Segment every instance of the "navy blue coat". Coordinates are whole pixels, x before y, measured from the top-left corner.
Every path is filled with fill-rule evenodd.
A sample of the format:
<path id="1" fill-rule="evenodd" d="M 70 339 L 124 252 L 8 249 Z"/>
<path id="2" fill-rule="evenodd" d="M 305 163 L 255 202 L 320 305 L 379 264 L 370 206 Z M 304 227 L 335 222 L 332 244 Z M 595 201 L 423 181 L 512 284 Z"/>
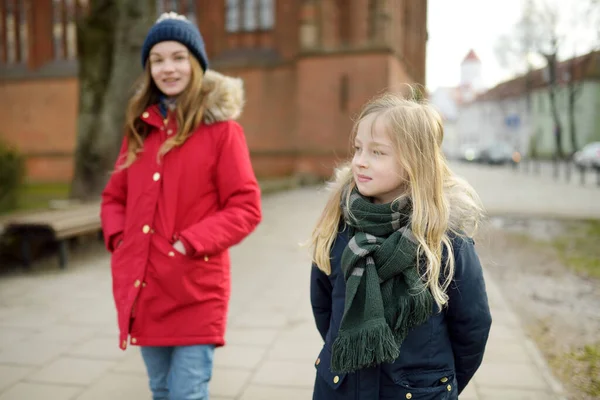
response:
<path id="1" fill-rule="evenodd" d="M 315 363 L 317 374 L 314 389 L 313 400 L 359 399 L 364 400 L 389 399 L 436 400 L 456 400 L 481 364 L 491 324 L 491 318 L 481 266 L 472 239 L 454 237 L 452 241 L 456 267 L 453 281 L 448 290 L 449 299 L 448 306 L 440 313 L 435 305 L 435 312 L 427 322 L 411 331 L 401 346 L 400 355 L 394 363 L 387 363 L 348 374 L 333 373 L 330 369 L 331 347 L 336 338 L 343 315 L 345 299 L 345 282 L 340 263 L 342 253 L 349 240 L 347 230 L 341 230 L 332 247 L 331 254 L 332 273 L 328 276 L 313 265 L 311 276 L 311 301 L 316 325 L 325 343 Z"/>

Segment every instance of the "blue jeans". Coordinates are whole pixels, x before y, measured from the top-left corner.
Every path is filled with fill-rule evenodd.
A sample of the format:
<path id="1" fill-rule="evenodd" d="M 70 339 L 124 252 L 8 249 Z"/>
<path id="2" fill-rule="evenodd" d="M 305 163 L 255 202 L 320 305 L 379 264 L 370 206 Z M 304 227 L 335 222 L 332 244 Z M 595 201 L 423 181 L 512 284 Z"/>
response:
<path id="1" fill-rule="evenodd" d="M 141 347 L 141 353 L 147 369 L 150 387 L 154 400 L 209 400 L 208 386 L 212 373 L 214 351 L 215 345 L 195 345 L 193 346 L 174 346 L 170 347 L 156 346 L 147 346 Z"/>

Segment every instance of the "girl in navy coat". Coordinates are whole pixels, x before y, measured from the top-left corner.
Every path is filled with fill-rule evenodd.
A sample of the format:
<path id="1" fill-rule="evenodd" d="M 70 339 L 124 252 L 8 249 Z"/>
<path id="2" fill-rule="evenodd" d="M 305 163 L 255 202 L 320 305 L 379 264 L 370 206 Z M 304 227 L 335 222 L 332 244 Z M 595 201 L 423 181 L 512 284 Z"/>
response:
<path id="1" fill-rule="evenodd" d="M 338 170 L 330 197 L 313 233 L 314 259 L 311 280 L 311 299 L 316 325 L 325 343 L 315 363 L 317 371 L 313 399 L 321 400 L 350 399 L 439 399 L 444 400 L 457 399 L 481 364 L 491 324 L 491 318 L 481 266 L 471 238 L 482 215 L 482 207 L 473 188 L 450 171 L 442 152 L 443 125 L 439 113 L 423 102 L 391 94 L 386 94 L 366 104 L 361 113 L 352 134 L 355 151 L 350 164 Z"/>

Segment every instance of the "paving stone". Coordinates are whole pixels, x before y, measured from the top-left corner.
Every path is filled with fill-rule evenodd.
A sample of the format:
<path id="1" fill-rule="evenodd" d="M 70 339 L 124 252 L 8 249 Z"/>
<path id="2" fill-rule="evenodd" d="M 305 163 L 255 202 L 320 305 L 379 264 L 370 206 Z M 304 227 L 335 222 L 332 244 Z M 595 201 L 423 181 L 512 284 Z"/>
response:
<path id="1" fill-rule="evenodd" d="M 233 317 L 229 325 L 234 328 L 283 328 L 287 323 L 287 315 L 280 313 L 269 313 L 261 311 L 253 311 L 253 312 Z"/>
<path id="2" fill-rule="evenodd" d="M 4 348 L 9 348 L 15 343 L 31 338 L 37 331 L 36 329 L 26 328 L 20 328 L 4 327 L 0 326 L 0 352 Z"/>
<path id="3" fill-rule="evenodd" d="M 274 386 L 284 386 L 313 388 L 316 371 L 312 362 L 295 362 L 269 361 L 263 363 L 253 377 L 251 382 L 254 384 Z"/>
<path id="4" fill-rule="evenodd" d="M 79 345 L 74 347 L 69 350 L 68 354 L 75 356 L 93 359 L 104 359 L 111 360 L 124 358 L 126 354 L 126 351 L 121 350 L 118 346 L 117 338 L 107 338 L 95 337 L 84 342 Z"/>
<path id="5" fill-rule="evenodd" d="M 480 400 L 508 400 L 506 399 L 515 400 L 553 400 L 557 398 L 550 392 L 531 390 L 524 390 L 508 388 L 483 388 L 478 391 L 481 393 Z"/>
<path id="6" fill-rule="evenodd" d="M 475 384 L 471 383 L 469 383 L 465 389 L 462 392 L 460 396 L 460 400 L 481 400 L 478 396 L 475 388 Z"/>
<path id="7" fill-rule="evenodd" d="M 526 348 L 521 342 L 514 340 L 506 340 L 490 339 L 486 348 L 485 361 L 491 363 L 504 363 L 527 364 L 533 363 L 531 357 Z"/>
<path id="8" fill-rule="evenodd" d="M 274 329 L 246 328 L 228 328 L 226 335 L 226 348 L 230 345 L 256 345 L 261 346 L 273 343 L 280 330 Z"/>
<path id="9" fill-rule="evenodd" d="M 36 400 L 40 399 L 49 400 L 72 400 L 81 390 L 81 388 L 75 387 L 48 385 L 24 382 L 25 383 L 19 383 L 9 389 L 1 394 L 0 395 L 0 400 Z"/>
<path id="10" fill-rule="evenodd" d="M 251 385 L 246 389 L 240 399 L 241 400 L 308 400 L 312 398 L 312 389 L 294 388 L 283 388 L 258 385 Z"/>
<path id="11" fill-rule="evenodd" d="M 508 388 L 537 389 L 547 390 L 549 386 L 542 376 L 539 370 L 530 364 L 500 363 L 493 363 L 485 361 L 482 365 L 474 377 L 475 382 L 480 393 L 485 389 L 492 387 Z"/>
<path id="12" fill-rule="evenodd" d="M 287 339 L 278 340 L 270 350 L 268 356 L 268 360 L 294 361 L 305 362 L 311 364 L 315 360 L 322 348 L 321 343 L 315 342 L 299 341 L 295 341 Z"/>
<path id="13" fill-rule="evenodd" d="M 76 344 L 86 339 L 90 338 L 95 334 L 96 330 L 93 328 L 86 326 L 66 325 L 61 324 L 57 325 L 51 325 L 41 330 L 41 332 L 31 335 L 30 339 L 37 340 L 43 342 L 56 342 L 72 344 Z"/>
<path id="14" fill-rule="evenodd" d="M 12 365 L 10 366 L 0 365 L 0 394 L 5 389 L 11 386 L 31 373 L 35 369 L 31 367 L 16 366 Z"/>
<path id="15" fill-rule="evenodd" d="M 32 375 L 28 377 L 28 381 L 58 384 L 83 385 L 89 385 L 97 379 L 110 368 L 114 366 L 114 362 L 109 361 L 81 359 L 65 357 L 56 360 Z"/>
<path id="16" fill-rule="evenodd" d="M 236 397 L 241 394 L 242 390 L 247 383 L 252 373 L 252 372 L 246 370 L 228 369 L 215 368 L 213 371 L 213 375 L 209 387 L 210 394 L 215 396 L 228 397 Z"/>
<path id="17" fill-rule="evenodd" d="M 48 343 L 37 341 L 24 340 L 13 344 L 11 347 L 3 349 L 0 353 L 0 364 L 15 364 L 26 365 L 41 366 L 49 362 L 67 350 L 68 345 L 60 343 Z"/>
<path id="18" fill-rule="evenodd" d="M 151 398 L 151 394 L 149 389 L 147 377 L 118 373 L 108 373 L 91 385 L 86 388 L 75 400 L 143 400 Z"/>
<path id="19" fill-rule="evenodd" d="M 224 368 L 228 367 L 251 370 L 257 367 L 258 365 L 264 357 L 267 351 L 266 347 L 234 345 L 229 345 L 217 349 L 215 353 L 214 362 L 214 366 Z"/>
<path id="20" fill-rule="evenodd" d="M 47 327 L 57 322 L 59 318 L 55 313 L 49 312 L 46 310 L 42 310 L 36 307 L 28 307 L 19 313 L 14 315 L 10 315 L 0 320 L 0 326 L 16 328 L 28 328 L 39 329 Z"/>
<path id="21" fill-rule="evenodd" d="M 134 348 L 127 349 L 128 354 L 116 364 L 112 371 L 117 372 L 128 373 L 146 376 L 147 372 L 146 368 L 141 355 L 138 349 Z"/>

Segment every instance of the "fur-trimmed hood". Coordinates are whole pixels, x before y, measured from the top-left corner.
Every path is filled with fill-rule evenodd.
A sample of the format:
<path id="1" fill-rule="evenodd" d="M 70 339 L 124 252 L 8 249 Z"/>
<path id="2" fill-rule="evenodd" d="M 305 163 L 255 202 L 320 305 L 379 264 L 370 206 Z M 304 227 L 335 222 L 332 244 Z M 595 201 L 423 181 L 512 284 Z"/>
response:
<path id="1" fill-rule="evenodd" d="M 450 173 L 444 185 L 444 193 L 448 202 L 449 212 L 448 227 L 451 231 L 464 233 L 468 236 L 472 236 L 477 229 L 479 223 L 484 216 L 484 210 L 479 197 L 470 184 L 462 178 Z M 334 180 L 329 185 L 329 189 L 336 192 L 340 187 L 348 184 L 353 180 L 352 166 L 348 163 L 336 168 Z"/>
<path id="2" fill-rule="evenodd" d="M 203 84 L 208 91 L 204 116 L 204 122 L 208 124 L 229 120 L 235 120 L 239 118 L 242 112 L 245 101 L 243 83 L 242 79 L 229 77 L 210 69 L 204 75 Z"/>

